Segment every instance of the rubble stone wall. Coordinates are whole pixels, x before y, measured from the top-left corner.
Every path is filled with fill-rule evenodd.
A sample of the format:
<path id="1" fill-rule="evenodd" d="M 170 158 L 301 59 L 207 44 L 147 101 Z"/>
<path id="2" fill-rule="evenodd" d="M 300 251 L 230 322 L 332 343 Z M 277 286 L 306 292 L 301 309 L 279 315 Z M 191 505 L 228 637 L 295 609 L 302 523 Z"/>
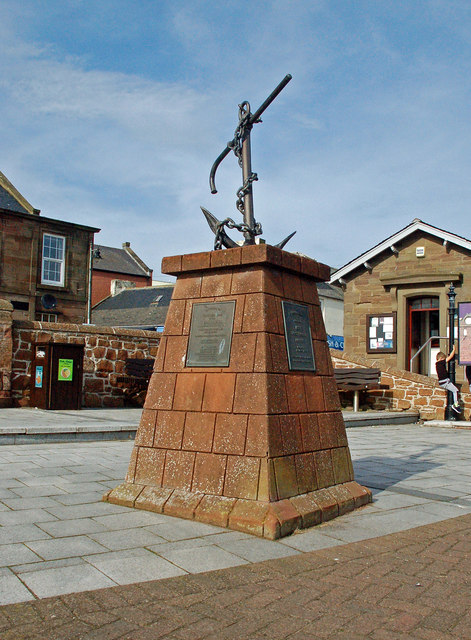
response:
<path id="1" fill-rule="evenodd" d="M 0 408 L 11 406 L 11 376 L 12 354 L 12 320 L 13 306 L 6 300 L 0 299 Z"/>
<path id="2" fill-rule="evenodd" d="M 14 406 L 29 406 L 30 396 L 30 381 L 33 353 L 32 344 L 36 342 L 52 342 L 84 345 L 82 406 L 90 408 L 111 407 L 124 407 L 123 391 L 117 385 L 117 377 L 124 374 L 126 358 L 155 358 L 160 338 L 155 332 L 76 324 L 68 324 L 22 321 L 13 321 L 13 351 L 11 373 L 11 395 Z"/>
<path id="3" fill-rule="evenodd" d="M 379 368 L 381 372 L 381 384 L 388 388 L 368 391 L 365 395 L 368 407 L 375 410 L 401 411 L 406 410 L 418 410 L 422 420 L 443 420 L 446 404 L 446 392 L 440 388 L 436 379 L 402 370 L 384 364 L 382 360 L 376 361 L 336 350 L 330 350 L 334 368 Z M 460 399 L 467 418 L 471 408 L 471 396 L 468 385 L 466 383 L 461 386 Z"/>

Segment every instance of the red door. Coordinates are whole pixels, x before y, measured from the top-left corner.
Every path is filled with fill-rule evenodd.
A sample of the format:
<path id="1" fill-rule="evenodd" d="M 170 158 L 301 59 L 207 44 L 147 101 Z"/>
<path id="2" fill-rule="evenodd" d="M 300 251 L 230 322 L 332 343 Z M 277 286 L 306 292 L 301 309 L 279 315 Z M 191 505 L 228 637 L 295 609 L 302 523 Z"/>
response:
<path id="1" fill-rule="evenodd" d="M 431 367 L 432 363 L 430 357 L 430 348 L 434 348 L 439 346 L 439 298 L 435 296 L 429 296 L 409 299 L 408 304 L 408 344 L 407 365 L 409 365 L 411 359 L 427 341 L 431 337 L 437 336 L 437 340 L 432 340 L 427 348 L 423 349 L 419 355 L 415 357 L 412 363 L 412 372 L 424 375 L 430 375 L 432 372 Z"/>

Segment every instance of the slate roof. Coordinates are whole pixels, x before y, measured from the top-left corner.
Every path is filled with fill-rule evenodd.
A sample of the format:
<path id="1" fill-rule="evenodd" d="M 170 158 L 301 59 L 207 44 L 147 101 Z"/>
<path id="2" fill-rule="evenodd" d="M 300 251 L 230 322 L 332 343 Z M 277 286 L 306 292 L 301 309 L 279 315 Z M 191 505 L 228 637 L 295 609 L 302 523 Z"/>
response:
<path id="1" fill-rule="evenodd" d="M 33 208 L 30 204 L 6 177 L 1 171 L 0 173 L 0 208 L 11 211 L 26 214 L 37 214 L 40 212 Z"/>
<path id="2" fill-rule="evenodd" d="M 319 296 L 322 297 L 344 301 L 344 293 L 342 289 L 337 286 L 333 286 L 328 283 L 324 282 L 319 282 L 321 283 L 317 283 L 317 287 Z"/>
<path id="3" fill-rule="evenodd" d="M 92 324 L 103 326 L 115 326 L 151 329 L 164 325 L 174 285 L 145 287 L 124 289 L 115 296 L 110 296 L 93 307 L 92 312 Z"/>
<path id="4" fill-rule="evenodd" d="M 24 207 L 20 205 L 16 199 L 12 196 L 0 185 L 0 208 L 12 211 L 23 213 L 29 213 Z"/>
<path id="5" fill-rule="evenodd" d="M 139 276 L 150 276 L 149 272 L 136 262 L 128 252 L 123 249 L 98 245 L 94 245 L 94 249 L 98 249 L 101 256 L 100 258 L 93 258 L 93 269 L 103 271 L 115 272 L 126 275 Z"/>

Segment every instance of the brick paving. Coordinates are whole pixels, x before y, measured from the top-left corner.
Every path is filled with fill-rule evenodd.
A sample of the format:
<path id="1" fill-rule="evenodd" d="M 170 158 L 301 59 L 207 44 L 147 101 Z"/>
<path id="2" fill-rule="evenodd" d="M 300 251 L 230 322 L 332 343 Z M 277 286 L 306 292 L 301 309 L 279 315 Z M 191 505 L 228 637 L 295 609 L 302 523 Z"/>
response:
<path id="1" fill-rule="evenodd" d="M 215 640 L 248 638 L 257 639 L 395 640 L 410 638 L 417 640 L 471 639 L 471 514 L 386 536 L 274 560 L 220 570 L 61 596 L 0 607 L 0 636 L 2 640 L 111 640 L 198 639 Z"/>

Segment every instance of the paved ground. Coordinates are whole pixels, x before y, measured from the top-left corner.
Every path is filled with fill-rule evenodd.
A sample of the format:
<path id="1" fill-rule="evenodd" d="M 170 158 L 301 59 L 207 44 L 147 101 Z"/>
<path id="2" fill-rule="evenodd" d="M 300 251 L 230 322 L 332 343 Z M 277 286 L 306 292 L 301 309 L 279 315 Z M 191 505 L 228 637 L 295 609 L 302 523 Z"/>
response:
<path id="1" fill-rule="evenodd" d="M 314 529 L 274 542 L 223 529 L 99 502 L 103 492 L 123 479 L 132 446 L 130 442 L 5 446 L 0 448 L 0 601 L 0 638 L 13 638 L 207 638 L 311 638 L 471 638 L 470 550 L 471 516 L 455 517 L 471 513 L 471 430 L 412 426 L 379 427 L 350 429 L 348 435 L 358 481 L 374 489 L 375 504 Z M 436 611 L 443 612 L 440 628 Z M 387 538 L 376 537 L 403 531 Z"/>
<path id="2" fill-rule="evenodd" d="M 50 411 L 42 409 L 25 407 L 26 408 L 9 408 L 1 410 L 1 421 L 0 428 L 8 428 L 15 427 L 19 429 L 41 428 L 45 429 L 69 427 L 76 425 L 103 426 L 102 425 L 136 427 L 139 423 L 143 408 L 95 409 L 65 410 Z"/>
<path id="3" fill-rule="evenodd" d="M 275 560 L 228 569 L 63 596 L 0 608 L 0 637 L 4 640 L 154 640 L 158 638 L 169 640 L 221 639 L 288 640 L 465 640 L 471 638 L 471 592 L 469 580 L 471 565 L 471 515 L 387 536 Z"/>
<path id="4" fill-rule="evenodd" d="M 85 440 L 132 439 L 138 426 L 142 412 L 142 408 L 118 409 L 90 409 L 50 411 L 34 408 L 7 408 L 0 411 L 0 445 L 12 444 L 43 443 Z"/>

